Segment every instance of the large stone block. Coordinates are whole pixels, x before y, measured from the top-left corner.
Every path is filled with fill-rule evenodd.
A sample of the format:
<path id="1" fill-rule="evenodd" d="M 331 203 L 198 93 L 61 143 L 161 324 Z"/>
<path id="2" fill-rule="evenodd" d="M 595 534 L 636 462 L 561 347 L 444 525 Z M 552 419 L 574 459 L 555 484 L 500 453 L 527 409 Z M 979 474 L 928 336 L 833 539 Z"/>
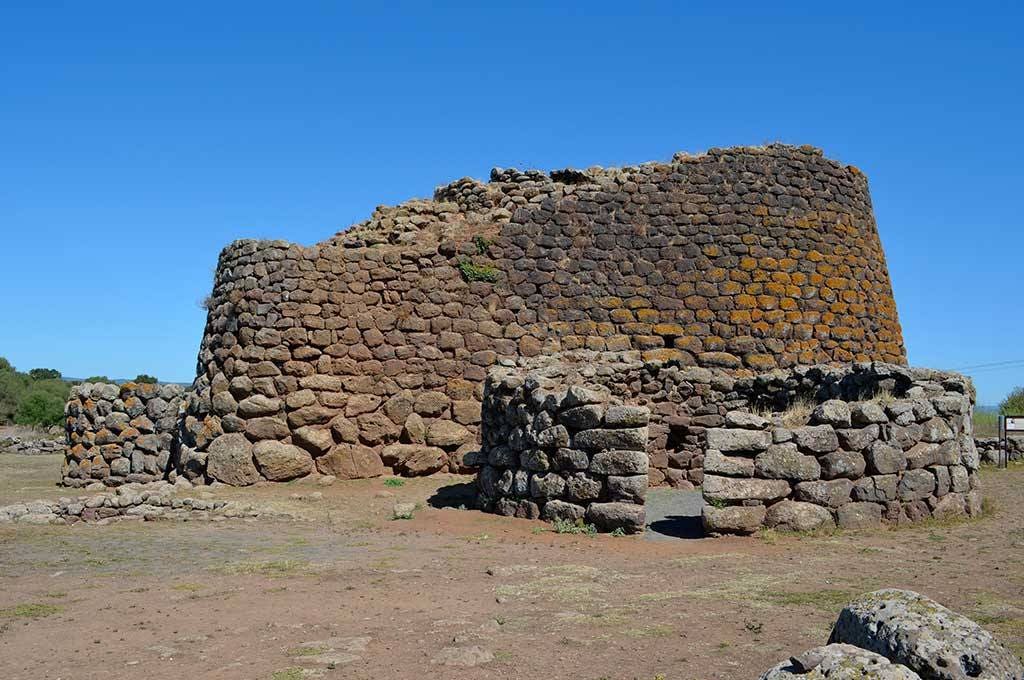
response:
<path id="1" fill-rule="evenodd" d="M 895 663 L 905 665 L 926 680 L 966 680 L 973 678 L 984 680 L 1021 680 L 1024 676 L 1024 667 L 1016 656 L 976 623 L 915 592 L 905 590 L 887 589 L 863 595 L 843 608 L 832 630 L 830 642 L 850 644 L 880 654 Z"/>
<path id="2" fill-rule="evenodd" d="M 316 467 L 321 474 L 334 476 L 340 479 L 357 479 L 375 477 L 384 474 L 385 469 L 380 456 L 370 448 L 364 446 L 351 444 L 340 444 L 332 448 L 329 453 L 316 459 Z"/>
<path id="3" fill-rule="evenodd" d="M 766 526 L 784 531 L 804 532 L 820 530 L 830 530 L 835 528 L 836 524 L 831 512 L 821 505 L 811 503 L 786 500 L 773 504 L 768 510 L 764 522 Z"/>
<path id="4" fill-rule="evenodd" d="M 784 498 L 789 495 L 791 489 L 789 483 L 784 480 L 752 479 L 746 478 L 732 478 L 705 474 L 703 482 L 703 493 L 706 498 L 717 501 L 737 502 L 745 500 L 753 500 L 770 501 Z"/>
<path id="5" fill-rule="evenodd" d="M 852 645 L 832 643 L 826 646 L 818 647 L 792 657 L 768 670 L 761 676 L 760 680 L 921 680 L 919 675 L 905 666 L 893 663 L 881 655 Z"/>
<path id="6" fill-rule="evenodd" d="M 253 462 L 252 453 L 252 446 L 243 434 L 239 433 L 223 434 L 216 438 L 209 446 L 207 454 L 207 474 L 217 481 L 236 486 L 244 486 L 252 484 L 262 479 Z"/>
<path id="7" fill-rule="evenodd" d="M 708 449 L 717 450 L 723 453 L 753 453 L 766 450 L 772 444 L 772 435 L 769 431 L 717 428 L 706 430 L 706 443 Z"/>
<path id="8" fill-rule="evenodd" d="M 702 526 L 707 534 L 751 534 L 761 528 L 765 520 L 766 510 L 764 506 L 738 506 L 716 507 L 712 505 L 705 505 L 702 511 Z"/>
<path id="9" fill-rule="evenodd" d="M 308 475 L 313 469 L 313 460 L 309 452 L 294 445 L 287 444 L 277 441 L 260 441 L 253 446 L 253 457 L 257 467 L 262 476 L 271 481 L 285 481 Z"/>

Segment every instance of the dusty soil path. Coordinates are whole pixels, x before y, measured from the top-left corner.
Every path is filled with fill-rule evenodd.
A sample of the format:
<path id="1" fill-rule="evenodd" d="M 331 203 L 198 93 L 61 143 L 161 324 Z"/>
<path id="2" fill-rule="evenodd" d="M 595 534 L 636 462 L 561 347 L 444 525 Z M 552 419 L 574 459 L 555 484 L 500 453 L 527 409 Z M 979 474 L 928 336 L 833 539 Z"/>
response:
<path id="1" fill-rule="evenodd" d="M 442 500 L 457 503 L 467 478 L 412 480 L 395 489 L 379 478 L 322 488 L 302 483 L 257 489 L 217 491 L 223 497 L 246 493 L 264 504 L 305 517 L 302 521 L 140 522 L 68 527 L 0 526 L 0 675 L 6 679 L 203 678 L 290 680 L 312 676 L 343 678 L 467 678 L 751 679 L 787 655 L 824 642 L 840 606 L 856 593 L 884 586 L 913 588 L 977 619 L 1020 652 L 1024 650 L 1024 518 L 1017 510 L 1024 499 L 1024 465 L 1005 471 L 985 470 L 986 492 L 997 508 L 991 516 L 969 523 L 821 537 L 648 539 L 556 535 L 541 523 L 431 506 Z M 11 461 L 0 459 L 0 503 L 62 493 L 43 483 L 53 468 L 11 475 Z M 397 500 L 422 503 L 413 520 L 391 521 L 391 508 Z"/>

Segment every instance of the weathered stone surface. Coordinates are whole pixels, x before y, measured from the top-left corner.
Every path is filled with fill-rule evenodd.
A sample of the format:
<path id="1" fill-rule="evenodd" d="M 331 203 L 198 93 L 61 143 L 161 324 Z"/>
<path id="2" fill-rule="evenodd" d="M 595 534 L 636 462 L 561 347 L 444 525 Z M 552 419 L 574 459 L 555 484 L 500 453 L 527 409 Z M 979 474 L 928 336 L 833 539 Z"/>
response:
<path id="1" fill-rule="evenodd" d="M 292 433 L 293 442 L 307 450 L 314 456 L 318 456 L 330 450 L 333 445 L 333 438 L 330 429 L 316 428 L 307 425 L 307 427 L 299 428 Z"/>
<path id="2" fill-rule="evenodd" d="M 628 449 L 642 451 L 646 449 L 647 441 L 647 428 L 624 428 L 622 429 L 593 429 L 581 431 L 572 436 L 572 448 L 591 450 Z"/>
<path id="3" fill-rule="evenodd" d="M 784 480 L 776 480 L 741 478 L 732 478 L 713 475 L 705 475 L 703 483 L 704 496 L 712 500 L 725 501 L 760 500 L 769 501 L 784 498 L 791 492 L 789 483 Z"/>
<path id="4" fill-rule="evenodd" d="M 752 453 L 766 450 L 772 443 L 771 433 L 767 431 L 751 430 L 744 430 L 720 428 L 707 430 L 706 435 L 707 448 L 720 451 L 724 454 L 736 452 Z"/>
<path id="5" fill-rule="evenodd" d="M 765 672 L 759 680 L 921 680 L 919 675 L 905 666 L 893 663 L 881 655 L 852 645 L 832 643 L 826 646 L 815 648 L 790 658 Z"/>
<path id="6" fill-rule="evenodd" d="M 837 451 L 820 457 L 822 479 L 833 479 L 841 477 L 852 479 L 857 479 L 863 476 L 866 468 L 865 458 L 858 452 L 843 451 Z"/>
<path id="7" fill-rule="evenodd" d="M 839 507 L 836 512 L 839 527 L 845 529 L 860 529 L 873 528 L 880 525 L 884 508 L 881 504 L 869 502 L 851 502 Z"/>
<path id="8" fill-rule="evenodd" d="M 839 443 L 835 430 L 830 425 L 801 426 L 792 430 L 798 447 L 802 450 L 817 454 L 828 453 L 838 449 Z"/>
<path id="9" fill-rule="evenodd" d="M 837 434 L 841 449 L 851 451 L 862 451 L 866 449 L 879 439 L 880 431 L 880 427 L 876 423 L 862 428 L 838 429 Z"/>
<path id="10" fill-rule="evenodd" d="M 915 470 L 908 470 L 903 473 L 898 484 L 898 496 L 900 500 L 905 501 L 921 500 L 926 498 L 931 495 L 935 488 L 935 478 L 929 470 L 920 469 Z"/>
<path id="11" fill-rule="evenodd" d="M 766 526 L 784 531 L 804 532 L 820 530 L 830 530 L 835 528 L 836 524 L 831 512 L 821 505 L 810 503 L 787 500 L 783 500 L 769 507 L 764 522 Z"/>
<path id="12" fill-rule="evenodd" d="M 771 424 L 768 420 L 755 414 L 743 411 L 728 411 L 725 417 L 725 423 L 728 427 L 733 428 L 760 430 L 766 429 Z"/>
<path id="13" fill-rule="evenodd" d="M 843 608 L 833 629 L 830 642 L 851 644 L 880 654 L 911 669 L 927 680 L 966 680 L 971 677 L 986 680 L 1019 680 L 1024 677 L 1024 667 L 1017 657 L 977 624 L 928 598 L 912 591 L 889 589 L 867 594 L 858 598 Z"/>
<path id="14" fill-rule="evenodd" d="M 591 473 L 605 475 L 623 475 L 628 476 L 633 475 L 646 474 L 648 467 L 648 457 L 643 451 L 629 450 L 612 450 L 599 452 L 593 456 L 589 469 Z"/>
<path id="15" fill-rule="evenodd" d="M 548 473 L 536 473 L 529 476 L 529 492 L 532 497 L 544 499 L 551 498 L 556 498 L 561 495 L 565 489 L 565 479 L 555 472 Z"/>
<path id="16" fill-rule="evenodd" d="M 461 425 L 452 421 L 444 420 L 437 420 L 428 425 L 425 437 L 426 443 L 431 446 L 447 448 L 454 448 L 475 440 L 473 433 Z"/>
<path id="17" fill-rule="evenodd" d="M 271 481 L 285 481 L 308 475 L 313 469 L 313 460 L 309 452 L 296 446 L 276 441 L 260 441 L 253 446 L 252 452 L 257 468 L 262 476 Z"/>
<path id="18" fill-rule="evenodd" d="M 630 428 L 643 427 L 647 426 L 650 418 L 650 412 L 646 407 L 634 406 L 609 406 L 606 411 L 604 418 L 606 427 L 626 427 Z"/>
<path id="19" fill-rule="evenodd" d="M 586 510 L 583 506 L 558 500 L 550 500 L 543 505 L 541 517 L 545 520 L 551 522 L 557 520 L 573 522 L 584 518 Z"/>
<path id="20" fill-rule="evenodd" d="M 747 457 L 733 456 L 725 456 L 719 451 L 711 449 L 706 451 L 704 459 L 704 474 L 710 474 L 740 477 L 754 477 L 755 461 Z"/>
<path id="21" fill-rule="evenodd" d="M 585 516 L 586 521 L 594 524 L 600 530 L 610 532 L 619 529 L 626 533 L 637 533 L 643 531 L 645 523 L 645 513 L 644 506 L 629 503 L 615 502 L 591 503 L 587 508 Z"/>
<path id="22" fill-rule="evenodd" d="M 821 475 L 822 469 L 817 459 L 813 456 L 800 453 L 794 443 L 774 444 L 766 451 L 760 454 L 754 459 L 754 469 L 756 476 L 771 479 L 785 479 L 799 481 L 817 480 Z M 705 470 L 708 463 L 705 459 Z"/>
<path id="23" fill-rule="evenodd" d="M 254 441 L 265 440 L 283 439 L 290 434 L 290 429 L 288 425 L 284 420 L 274 417 L 259 417 L 246 421 L 245 434 Z"/>
<path id="24" fill-rule="evenodd" d="M 907 458 L 901 449 L 878 440 L 869 447 L 866 457 L 869 467 L 869 471 L 873 474 L 894 474 L 907 468 Z"/>
<path id="25" fill-rule="evenodd" d="M 334 476 L 342 480 L 376 477 L 384 474 L 385 469 L 380 456 L 370 448 L 364 446 L 349 444 L 338 444 L 329 453 L 316 459 L 316 467 L 321 474 Z"/>
<path id="26" fill-rule="evenodd" d="M 856 481 L 852 494 L 853 499 L 859 501 L 882 503 L 895 500 L 897 496 L 897 475 L 891 474 L 889 475 L 879 475 L 864 477 Z"/>
<path id="27" fill-rule="evenodd" d="M 766 511 L 765 506 L 737 506 L 717 507 L 710 505 L 705 505 L 702 511 L 702 525 L 707 534 L 751 534 L 758 530 L 764 522 Z"/>
<path id="28" fill-rule="evenodd" d="M 572 408 L 561 412 L 558 416 L 559 422 L 570 428 L 577 430 L 596 428 L 601 424 L 604 411 L 603 407 L 599 405 L 586 405 Z"/>
<path id="29" fill-rule="evenodd" d="M 438 447 L 410 444 L 392 444 L 382 449 L 381 458 L 384 463 L 393 466 L 396 472 L 407 475 L 414 476 L 431 474 L 443 468 L 448 461 L 445 452 Z"/>
<path id="30" fill-rule="evenodd" d="M 794 498 L 799 501 L 805 501 L 833 508 L 837 508 L 842 505 L 849 502 L 854 484 L 849 479 L 837 479 L 829 481 L 808 481 L 798 483 L 795 487 Z"/>
<path id="31" fill-rule="evenodd" d="M 888 419 L 883 408 L 880 404 L 872 402 L 861 402 L 853 405 L 851 409 L 851 421 L 853 425 L 860 426 L 865 426 L 873 424 L 880 424 L 888 422 Z"/>
<path id="32" fill-rule="evenodd" d="M 646 493 L 648 485 L 648 478 L 646 474 L 630 476 L 609 476 L 606 481 L 609 500 L 641 504 L 645 502 Z"/>
<path id="33" fill-rule="evenodd" d="M 603 489 L 601 481 L 587 473 L 580 472 L 567 476 L 566 481 L 565 496 L 570 500 L 585 503 L 589 501 L 593 501 L 599 498 Z"/>
<path id="34" fill-rule="evenodd" d="M 820 404 L 812 412 L 811 419 L 813 423 L 829 425 L 836 428 L 848 428 L 851 424 L 851 409 L 847 402 L 835 399 L 831 399 Z"/>
<path id="35" fill-rule="evenodd" d="M 253 418 L 263 416 L 272 416 L 278 414 L 281 410 L 283 405 L 280 399 L 272 398 L 259 394 L 257 394 L 240 401 L 237 406 L 237 414 L 241 417 L 245 419 Z"/>
<path id="36" fill-rule="evenodd" d="M 243 434 L 239 433 L 223 434 L 214 440 L 209 446 L 207 458 L 207 472 L 213 479 L 235 486 L 244 486 L 255 483 L 261 479 L 252 459 L 252 446 Z"/>

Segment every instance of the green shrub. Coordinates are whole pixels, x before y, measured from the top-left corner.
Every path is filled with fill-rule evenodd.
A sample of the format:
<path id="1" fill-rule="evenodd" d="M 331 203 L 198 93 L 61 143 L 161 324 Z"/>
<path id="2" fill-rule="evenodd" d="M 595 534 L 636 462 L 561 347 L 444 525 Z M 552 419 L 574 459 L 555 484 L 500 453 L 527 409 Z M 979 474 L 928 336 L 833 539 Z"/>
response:
<path id="1" fill-rule="evenodd" d="M 137 383 L 152 384 L 156 384 L 158 381 L 156 377 L 146 374 L 139 374 L 133 381 Z"/>
<path id="2" fill-rule="evenodd" d="M 595 535 L 597 532 L 596 525 L 585 523 L 582 518 L 574 521 L 568 520 L 557 519 L 553 522 L 553 526 L 555 533 L 562 534 L 576 534 Z"/>
<path id="3" fill-rule="evenodd" d="M 62 395 L 57 391 L 49 390 L 45 387 L 33 385 L 27 395 L 19 402 L 17 411 L 14 419 L 17 424 L 24 425 L 35 425 L 48 427 L 61 424 L 64 418 L 64 410 L 67 394 Z"/>
<path id="4" fill-rule="evenodd" d="M 458 267 L 462 277 L 466 282 L 480 281 L 492 283 L 498 281 L 499 270 L 493 266 L 487 265 L 477 265 L 473 263 L 468 259 L 462 259 L 459 264 Z"/>
<path id="5" fill-rule="evenodd" d="M 36 426 L 49 426 L 62 424 L 64 416 L 64 405 L 68 397 L 70 388 L 69 384 L 61 379 L 59 371 L 52 369 L 34 369 L 26 373 L 18 372 L 6 359 L 0 358 L 0 425 L 13 423 Z"/>
<path id="6" fill-rule="evenodd" d="M 86 379 L 82 382 L 89 383 L 111 383 L 113 382 L 109 377 L 105 376 L 92 376 Z"/>
<path id="7" fill-rule="evenodd" d="M 492 241 L 481 235 L 478 235 L 473 237 L 473 241 L 477 249 L 478 255 L 488 255 Z"/>
<path id="8" fill-rule="evenodd" d="M 1024 414 L 1024 387 L 1017 387 L 1000 403 L 999 408 L 1000 414 L 1007 415 L 1019 415 Z"/>

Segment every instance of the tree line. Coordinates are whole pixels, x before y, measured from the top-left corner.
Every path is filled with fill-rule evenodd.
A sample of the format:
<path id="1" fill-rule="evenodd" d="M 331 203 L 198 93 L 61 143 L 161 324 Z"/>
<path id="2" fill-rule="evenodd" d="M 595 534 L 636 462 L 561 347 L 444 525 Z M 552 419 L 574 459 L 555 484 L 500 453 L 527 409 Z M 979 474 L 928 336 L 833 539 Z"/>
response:
<path id="1" fill-rule="evenodd" d="M 13 424 L 44 427 L 62 425 L 64 420 L 64 407 L 69 395 L 71 386 L 80 381 L 66 381 L 58 370 L 49 368 L 35 368 L 25 372 L 18 371 L 7 359 L 0 357 L 0 426 Z M 156 383 L 156 378 L 146 374 L 141 374 L 135 378 L 135 382 Z M 106 376 L 92 376 L 82 382 L 113 382 Z"/>

